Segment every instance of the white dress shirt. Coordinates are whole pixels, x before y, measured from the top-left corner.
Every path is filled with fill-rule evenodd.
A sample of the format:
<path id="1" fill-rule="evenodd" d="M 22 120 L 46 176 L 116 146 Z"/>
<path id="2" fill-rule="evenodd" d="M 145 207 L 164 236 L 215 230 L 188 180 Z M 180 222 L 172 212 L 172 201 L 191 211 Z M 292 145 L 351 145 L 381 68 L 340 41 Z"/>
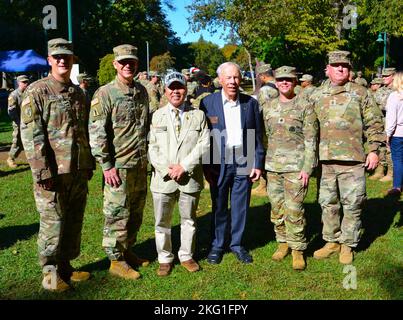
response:
<path id="1" fill-rule="evenodd" d="M 238 96 L 236 101 L 232 101 L 228 99 L 225 95 L 224 91 L 222 89 L 222 98 L 226 129 L 227 136 L 226 147 L 229 148 L 233 147 L 237 148 L 242 146 L 243 141 L 242 136 L 241 117 L 240 102 Z"/>

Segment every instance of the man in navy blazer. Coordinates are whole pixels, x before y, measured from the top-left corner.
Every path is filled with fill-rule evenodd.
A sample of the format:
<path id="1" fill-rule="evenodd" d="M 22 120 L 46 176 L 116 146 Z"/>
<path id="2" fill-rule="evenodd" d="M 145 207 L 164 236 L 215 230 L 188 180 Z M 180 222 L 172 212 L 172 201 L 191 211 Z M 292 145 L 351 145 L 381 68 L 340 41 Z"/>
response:
<path id="1" fill-rule="evenodd" d="M 201 101 L 200 108 L 206 115 L 211 133 L 210 158 L 203 160 L 205 176 L 210 185 L 212 203 L 213 219 L 212 245 L 206 261 L 213 264 L 219 264 L 222 259 L 226 244 L 226 232 L 230 229 L 230 249 L 242 263 L 250 263 L 254 260 L 241 243 L 246 221 L 247 212 L 249 207 L 252 183 L 260 179 L 264 165 L 264 151 L 262 141 L 262 121 L 257 100 L 239 92 L 241 77 L 240 68 L 236 63 L 226 62 L 218 67 L 217 72 L 222 89 L 220 92 L 211 94 Z M 228 199 L 230 199 L 231 211 L 231 216 L 228 215 Z"/>

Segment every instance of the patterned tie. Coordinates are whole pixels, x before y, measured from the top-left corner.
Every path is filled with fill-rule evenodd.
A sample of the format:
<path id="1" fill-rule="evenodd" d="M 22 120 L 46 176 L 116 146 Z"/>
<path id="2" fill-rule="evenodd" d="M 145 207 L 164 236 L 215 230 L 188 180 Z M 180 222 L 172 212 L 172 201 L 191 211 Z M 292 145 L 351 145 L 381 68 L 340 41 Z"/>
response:
<path id="1" fill-rule="evenodd" d="M 174 125 L 176 136 L 179 140 L 180 131 L 181 127 L 181 122 L 179 114 L 180 110 L 178 108 L 174 108 L 173 110 L 175 114 Z"/>

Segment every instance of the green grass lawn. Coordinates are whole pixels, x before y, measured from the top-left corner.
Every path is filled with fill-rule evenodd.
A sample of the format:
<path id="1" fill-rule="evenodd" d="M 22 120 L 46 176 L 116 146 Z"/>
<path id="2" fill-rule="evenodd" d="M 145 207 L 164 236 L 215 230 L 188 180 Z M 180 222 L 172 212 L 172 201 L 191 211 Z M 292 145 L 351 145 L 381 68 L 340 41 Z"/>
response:
<path id="1" fill-rule="evenodd" d="M 154 234 L 154 223 L 151 194 L 148 194 L 143 223 L 134 249 L 139 255 L 153 260 L 148 267 L 140 268 L 142 279 L 135 281 L 126 281 L 111 277 L 108 273 L 109 263 L 101 247 L 103 222 L 101 182 L 101 170 L 97 170 L 91 182 L 82 234 L 81 256 L 73 262 L 74 266 L 92 272 L 92 278 L 84 283 L 74 285 L 75 290 L 60 294 L 48 293 L 41 289 L 41 272 L 37 259 L 36 239 L 39 226 L 39 218 L 33 197 L 31 172 L 26 164 L 14 170 L 10 169 L 2 162 L 0 166 L 0 299 L 175 299 L 180 300 L 203 299 L 259 299 L 403 299 L 403 280 L 402 226 L 401 209 L 402 203 L 384 199 L 383 194 L 391 185 L 368 181 L 368 200 L 362 217 L 364 232 L 354 263 L 357 277 L 357 290 L 346 290 L 343 286 L 343 280 L 347 275 L 336 257 L 321 262 L 312 258 L 313 251 L 322 246 L 320 208 L 316 202 L 316 182 L 312 179 L 306 201 L 306 211 L 310 243 L 307 252 L 307 269 L 302 272 L 292 271 L 290 255 L 280 263 L 271 261 L 271 256 L 276 249 L 273 228 L 269 220 L 270 206 L 266 197 L 253 197 L 244 238 L 245 245 L 253 254 L 254 264 L 241 265 L 231 253 L 226 254 L 221 265 L 209 265 L 206 261 L 209 245 L 211 207 L 208 189 L 202 192 L 198 213 L 197 252 L 196 259 L 200 261 L 202 271 L 191 274 L 177 263 L 170 277 L 160 278 L 156 275 L 157 267 Z M 179 220 L 176 208 L 172 233 L 174 253 L 179 249 Z M 0 134 L 0 144 L 2 134 L 11 136 L 8 128 Z"/>

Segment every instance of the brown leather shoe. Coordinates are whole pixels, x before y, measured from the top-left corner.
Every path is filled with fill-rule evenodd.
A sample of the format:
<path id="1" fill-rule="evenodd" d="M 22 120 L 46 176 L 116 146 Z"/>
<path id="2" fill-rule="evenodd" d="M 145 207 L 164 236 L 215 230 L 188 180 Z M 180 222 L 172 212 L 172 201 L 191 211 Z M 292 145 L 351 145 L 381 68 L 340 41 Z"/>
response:
<path id="1" fill-rule="evenodd" d="M 171 273 L 172 269 L 172 263 L 160 263 L 159 265 L 159 269 L 157 271 L 157 275 L 160 276 L 167 276 Z"/>
<path id="2" fill-rule="evenodd" d="M 196 272 L 200 270 L 200 267 L 197 262 L 192 259 L 191 259 L 181 262 L 181 265 L 185 268 L 190 272 Z"/>
<path id="3" fill-rule="evenodd" d="M 148 266 L 150 262 L 146 259 L 138 257 L 137 255 L 130 250 L 128 250 L 124 252 L 124 256 L 125 260 L 128 264 L 134 268 L 137 267 L 141 266 L 144 267 Z"/>

